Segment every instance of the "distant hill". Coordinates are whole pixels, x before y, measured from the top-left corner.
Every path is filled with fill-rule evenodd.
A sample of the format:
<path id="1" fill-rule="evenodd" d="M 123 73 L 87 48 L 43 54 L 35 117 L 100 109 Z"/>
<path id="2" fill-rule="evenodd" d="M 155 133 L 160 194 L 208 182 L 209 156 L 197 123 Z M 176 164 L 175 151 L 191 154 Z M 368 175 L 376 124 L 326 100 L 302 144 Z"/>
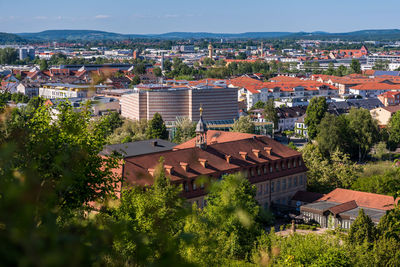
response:
<path id="1" fill-rule="evenodd" d="M 102 31 L 86 30 L 49 30 L 36 33 L 18 33 L 18 35 L 26 39 L 33 40 L 44 40 L 48 41 L 53 40 L 83 40 L 87 41 L 92 40 L 107 40 L 111 39 L 114 40 L 118 40 L 129 39 L 126 35 L 115 33 Z"/>
<path id="2" fill-rule="evenodd" d="M 15 34 L 5 33 L 0 32 L 0 44 L 6 44 L 17 43 L 21 43 L 25 42 L 25 40 L 19 36 Z"/>
<path id="3" fill-rule="evenodd" d="M 370 40 L 400 40 L 400 30 L 396 29 L 385 29 L 381 30 L 365 30 L 341 33 L 331 33 L 319 31 L 311 32 L 256 32 L 234 33 L 220 33 L 198 32 L 174 32 L 159 34 L 123 34 L 110 32 L 90 30 L 51 30 L 35 33 L 24 33 L 10 34 L 9 40 L 17 40 L 16 38 L 32 40 L 41 41 L 55 41 L 68 40 L 66 41 L 79 40 L 87 41 L 96 40 L 121 40 L 138 38 L 161 39 L 199 39 L 203 38 L 210 39 L 275 39 L 313 39 L 330 40 L 334 39 L 351 40 L 357 40 L 361 41 Z M 15 36 L 14 39 L 10 36 Z"/>

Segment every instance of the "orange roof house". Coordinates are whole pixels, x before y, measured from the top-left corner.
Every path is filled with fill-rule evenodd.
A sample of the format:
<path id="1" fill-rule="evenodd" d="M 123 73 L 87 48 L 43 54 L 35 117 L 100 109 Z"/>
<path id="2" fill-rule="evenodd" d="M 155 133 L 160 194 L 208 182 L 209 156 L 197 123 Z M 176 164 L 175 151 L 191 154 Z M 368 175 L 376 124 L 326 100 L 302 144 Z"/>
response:
<path id="1" fill-rule="evenodd" d="M 395 201 L 393 197 L 384 195 L 338 188 L 323 196 L 314 202 L 300 207 L 301 215 L 305 221 L 317 221 L 323 228 L 333 228 L 340 227 L 348 230 L 358 215 L 360 210 L 363 209 L 364 213 L 371 218 L 371 219 L 376 225 L 386 213 L 386 211 L 391 209 L 394 207 Z"/>

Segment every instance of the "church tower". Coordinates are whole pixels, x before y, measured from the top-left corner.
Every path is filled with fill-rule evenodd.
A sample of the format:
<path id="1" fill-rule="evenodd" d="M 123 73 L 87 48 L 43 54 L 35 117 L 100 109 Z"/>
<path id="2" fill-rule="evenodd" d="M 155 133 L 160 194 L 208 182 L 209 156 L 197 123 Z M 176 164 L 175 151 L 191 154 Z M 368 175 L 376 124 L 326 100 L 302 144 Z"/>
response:
<path id="1" fill-rule="evenodd" d="M 201 106 L 199 110 L 200 112 L 200 118 L 197 124 L 195 132 L 196 132 L 196 147 L 198 147 L 204 150 L 205 149 L 207 148 L 207 128 L 206 124 L 203 119 L 202 114 L 203 110 Z"/>
<path id="2" fill-rule="evenodd" d="M 210 41 L 208 48 L 209 54 L 209 58 L 212 59 L 213 57 L 213 47 L 211 42 Z"/>

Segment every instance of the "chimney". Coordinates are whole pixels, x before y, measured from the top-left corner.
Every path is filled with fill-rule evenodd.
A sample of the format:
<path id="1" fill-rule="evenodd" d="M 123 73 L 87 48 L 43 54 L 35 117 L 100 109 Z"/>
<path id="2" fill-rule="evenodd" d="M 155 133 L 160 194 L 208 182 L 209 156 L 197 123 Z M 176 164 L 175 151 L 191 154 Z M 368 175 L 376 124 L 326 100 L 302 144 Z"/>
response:
<path id="1" fill-rule="evenodd" d="M 256 149 L 252 149 L 252 151 L 257 158 L 260 158 L 260 150 Z"/>
<path id="2" fill-rule="evenodd" d="M 231 163 L 231 155 L 225 155 L 225 160 L 226 158 L 227 163 Z"/>
<path id="3" fill-rule="evenodd" d="M 205 168 L 207 168 L 207 159 L 204 159 L 200 158 L 198 159 L 201 165 Z"/>
<path id="4" fill-rule="evenodd" d="M 180 162 L 180 166 L 184 169 L 185 173 L 188 169 L 189 167 L 189 164 L 185 162 Z"/>
<path id="5" fill-rule="evenodd" d="M 245 160 L 247 159 L 247 152 L 244 152 L 240 151 L 239 153 L 241 157 Z"/>
<path id="6" fill-rule="evenodd" d="M 152 146 L 155 147 L 158 145 L 158 142 L 154 140 L 153 142 L 152 140 Z"/>
<path id="7" fill-rule="evenodd" d="M 267 155 L 271 155 L 272 151 L 272 147 L 264 147 L 265 152 L 266 150 Z"/>
<path id="8" fill-rule="evenodd" d="M 155 169 L 153 168 L 148 168 L 148 172 L 149 172 L 151 176 L 154 176 L 154 173 Z"/>
<path id="9" fill-rule="evenodd" d="M 174 169 L 173 166 L 168 165 L 164 165 L 165 169 L 166 169 L 167 173 L 171 175 L 172 174 Z"/>

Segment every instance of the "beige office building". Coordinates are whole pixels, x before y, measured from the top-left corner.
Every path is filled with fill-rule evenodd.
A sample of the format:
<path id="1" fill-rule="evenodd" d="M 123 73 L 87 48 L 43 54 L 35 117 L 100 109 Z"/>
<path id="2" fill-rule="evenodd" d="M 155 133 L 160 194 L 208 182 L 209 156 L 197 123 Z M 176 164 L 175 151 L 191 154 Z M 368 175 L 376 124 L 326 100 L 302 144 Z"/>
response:
<path id="1" fill-rule="evenodd" d="M 134 120 L 145 119 L 150 120 L 156 112 L 162 115 L 164 121 L 176 121 L 176 117 L 187 117 L 193 121 L 199 120 L 199 113 L 198 111 L 201 105 L 204 111 L 203 116 L 204 120 L 210 121 L 225 120 L 231 120 L 238 117 L 237 88 L 219 87 L 203 87 L 199 88 L 185 87 L 163 87 L 138 87 L 133 93 L 124 95 L 120 98 L 121 108 L 121 115 L 127 118 Z"/>

